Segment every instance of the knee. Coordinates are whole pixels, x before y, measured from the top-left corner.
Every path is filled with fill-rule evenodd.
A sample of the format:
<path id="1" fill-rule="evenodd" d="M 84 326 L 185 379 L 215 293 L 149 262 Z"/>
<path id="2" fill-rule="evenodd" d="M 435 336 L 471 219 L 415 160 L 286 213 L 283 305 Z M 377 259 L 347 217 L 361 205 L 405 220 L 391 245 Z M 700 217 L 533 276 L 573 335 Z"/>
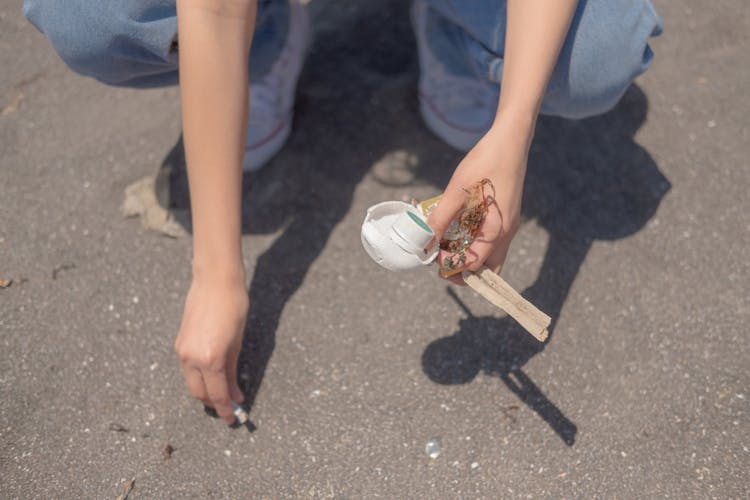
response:
<path id="1" fill-rule="evenodd" d="M 608 63 L 604 61 L 596 62 L 590 61 L 577 67 L 571 67 L 569 72 L 551 79 L 541 110 L 544 113 L 571 119 L 579 119 L 602 114 L 612 109 L 616 105 L 638 75 L 645 71 L 652 57 L 651 49 L 647 47 L 639 60 L 633 60 L 630 65 L 621 59 Z"/>
<path id="2" fill-rule="evenodd" d="M 653 57 L 653 52 L 648 43 L 650 38 L 661 33 L 661 20 L 647 1 L 636 2 L 624 1 L 617 2 L 588 0 L 580 3 L 569 34 L 549 83 L 542 107 L 542 112 L 574 119 L 600 114 L 608 111 L 615 106 L 637 76 L 647 70 Z"/>
<path id="3" fill-rule="evenodd" d="M 55 50 L 64 62 L 73 70 L 83 75 L 105 81 L 109 79 L 107 59 L 107 38 L 111 38 L 112 26 L 108 26 L 107 16 L 102 16 L 94 23 L 91 14 L 70 7 L 66 2 L 60 2 L 56 0 L 24 0 L 23 11 L 28 20 L 41 32 L 46 36 Z"/>
<path id="4" fill-rule="evenodd" d="M 126 85 L 132 76 L 129 67 L 132 63 L 126 58 L 122 58 L 122 40 L 128 39 L 127 26 L 123 20 L 126 16 L 108 9 L 98 9 L 95 2 L 84 1 L 62 2 L 55 0 L 24 0 L 23 13 L 32 24 L 46 36 L 55 50 L 64 62 L 74 71 L 85 76 L 91 77 L 109 85 Z"/>

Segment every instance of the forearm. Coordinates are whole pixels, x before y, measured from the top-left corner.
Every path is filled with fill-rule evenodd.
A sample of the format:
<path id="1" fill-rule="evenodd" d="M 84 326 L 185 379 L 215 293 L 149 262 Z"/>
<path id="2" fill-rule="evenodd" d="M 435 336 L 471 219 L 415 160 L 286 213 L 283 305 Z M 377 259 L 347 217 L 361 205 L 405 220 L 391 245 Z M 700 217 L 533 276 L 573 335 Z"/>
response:
<path id="1" fill-rule="evenodd" d="M 193 276 L 207 276 L 230 281 L 244 280 L 241 249 L 241 190 L 242 172 L 241 163 L 244 147 L 248 108 L 248 83 L 247 64 L 254 25 L 256 8 L 255 1 L 245 0 L 178 0 L 179 58 L 183 129 L 192 211 L 194 245 L 193 258 Z"/>
<path id="2" fill-rule="evenodd" d="M 507 0 L 507 23 L 501 92 L 496 120 L 504 116 L 511 116 L 521 128 L 527 128 L 530 135 L 533 131 L 533 127 L 543 99 L 545 91 L 567 33 L 578 2 L 577 0 Z"/>

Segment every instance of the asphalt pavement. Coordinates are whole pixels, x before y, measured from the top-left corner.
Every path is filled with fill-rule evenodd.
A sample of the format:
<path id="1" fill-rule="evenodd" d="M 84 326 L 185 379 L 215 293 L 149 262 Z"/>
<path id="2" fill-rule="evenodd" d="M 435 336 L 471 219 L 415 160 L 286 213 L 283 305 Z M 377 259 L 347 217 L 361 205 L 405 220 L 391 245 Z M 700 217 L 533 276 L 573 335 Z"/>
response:
<path id="1" fill-rule="evenodd" d="M 188 397 L 172 347 L 190 277 L 191 238 L 166 236 L 121 213 L 126 187 L 160 170 L 156 198 L 184 231 L 186 211 L 177 88 L 138 90 L 110 88 L 71 72 L 20 12 L 20 1 L 0 1 L 0 278 L 11 281 L 0 292 L 0 498 L 115 498 L 132 479 L 131 498 L 750 498 L 750 374 L 749 320 L 750 172 L 750 6 L 744 0 L 655 2 L 667 28 L 653 43 L 656 60 L 611 113 L 579 121 L 541 117 L 530 157 L 521 226 L 502 276 L 554 318 L 549 341 L 541 345 L 470 289 L 449 287 L 431 269 L 397 276 L 375 266 L 361 248 L 358 231 L 367 207 L 382 200 L 423 199 L 439 193 L 461 156 L 432 135 L 421 122 L 416 101 L 417 62 L 406 2 L 311 1 L 316 36 L 299 85 L 294 129 L 288 144 L 266 169 L 244 180 L 244 254 L 252 303 L 241 363 L 241 381 L 248 397 L 251 425 L 230 429 Z"/>

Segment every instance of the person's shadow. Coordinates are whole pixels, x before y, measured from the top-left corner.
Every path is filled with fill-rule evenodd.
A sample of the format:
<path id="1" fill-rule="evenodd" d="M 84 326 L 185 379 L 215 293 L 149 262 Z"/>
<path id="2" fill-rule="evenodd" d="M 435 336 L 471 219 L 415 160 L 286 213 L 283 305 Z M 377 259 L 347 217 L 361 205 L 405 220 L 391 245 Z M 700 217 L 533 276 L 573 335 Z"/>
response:
<path id="1" fill-rule="evenodd" d="M 521 368 L 552 341 L 556 320 L 580 268 L 594 240 L 614 240 L 630 235 L 641 229 L 654 214 L 661 200 L 671 186 L 648 153 L 633 141 L 635 133 L 645 120 L 648 107 L 646 95 L 634 84 L 612 112 L 578 122 L 540 116 L 534 145 L 529 160 L 522 212 L 525 220 L 534 219 L 549 233 L 549 243 L 536 281 L 521 294 L 553 318 L 546 343 L 537 342 L 510 318 L 475 317 L 449 288 L 449 293 L 468 316 L 459 322 L 459 330 L 451 336 L 434 341 L 425 349 L 422 359 L 423 369 L 430 379 L 439 384 L 461 384 L 469 382 L 480 372 L 497 375 L 511 391 L 550 425 L 566 444 L 573 445 L 578 428 L 543 393 Z"/>
<path id="2" fill-rule="evenodd" d="M 246 395 L 244 406 L 251 410 L 275 345 L 275 333 L 286 304 L 301 285 L 312 263 L 318 258 L 336 225 L 349 213 L 355 188 L 368 173 L 378 182 L 405 187 L 428 183 L 442 190 L 462 156 L 425 130 L 417 109 L 416 85 L 418 68 L 406 1 L 350 2 L 343 9 L 331 0 L 310 3 L 316 35 L 298 86 L 294 130 L 284 150 L 258 174 L 246 175 L 243 184 L 243 231 L 247 234 L 281 233 L 257 261 L 249 291 L 251 304 L 239 367 L 241 386 Z M 523 216 L 536 219 L 550 232 L 550 243 L 537 281 L 523 294 L 553 318 L 557 317 L 591 243 L 596 239 L 617 239 L 639 230 L 652 215 L 669 186 L 649 155 L 632 140 L 645 118 L 648 105 L 645 95 L 634 85 L 614 111 L 600 117 L 576 122 L 540 117 L 535 142 L 529 162 Z M 526 361 L 545 347 L 528 336 L 510 318 L 477 318 L 470 315 L 459 323 L 459 332 L 429 344 L 423 355 L 423 370 L 432 381 L 442 384 L 468 383 L 480 371 L 496 374 L 528 405 L 540 414 L 569 445 L 574 442 L 576 428 L 519 369 Z M 188 202 L 181 140 L 164 161 L 169 195 L 157 197 L 177 214 L 177 221 L 189 228 Z M 397 150 L 417 160 L 394 166 L 394 171 L 371 171 L 374 162 Z"/>

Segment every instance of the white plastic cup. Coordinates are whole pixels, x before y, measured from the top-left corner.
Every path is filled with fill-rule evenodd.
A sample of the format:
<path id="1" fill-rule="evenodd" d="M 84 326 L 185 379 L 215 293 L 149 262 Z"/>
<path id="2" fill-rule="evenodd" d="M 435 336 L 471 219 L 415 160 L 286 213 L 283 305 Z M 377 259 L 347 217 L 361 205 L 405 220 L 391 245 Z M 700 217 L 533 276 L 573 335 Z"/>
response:
<path id="1" fill-rule="evenodd" d="M 385 268 L 394 271 L 403 271 L 417 268 L 430 263 L 436 258 L 439 249 L 436 244 L 428 253 L 424 250 L 434 236 L 432 229 L 428 226 L 424 217 L 416 208 L 406 203 L 397 201 L 379 203 L 369 208 L 362 229 L 361 235 L 363 247 L 374 261 Z"/>

